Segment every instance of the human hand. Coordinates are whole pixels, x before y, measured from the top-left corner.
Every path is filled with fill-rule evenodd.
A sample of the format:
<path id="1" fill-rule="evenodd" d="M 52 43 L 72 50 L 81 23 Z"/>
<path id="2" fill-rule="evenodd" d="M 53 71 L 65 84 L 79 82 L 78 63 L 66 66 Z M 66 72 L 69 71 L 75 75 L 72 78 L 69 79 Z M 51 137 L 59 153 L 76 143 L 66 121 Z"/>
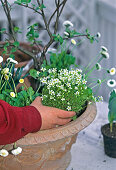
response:
<path id="1" fill-rule="evenodd" d="M 38 97 L 32 102 L 31 106 L 34 106 L 40 113 L 42 119 L 42 123 L 41 130 L 46 129 L 52 128 L 57 126 L 55 125 L 64 125 L 71 121 L 71 117 L 75 115 L 76 113 L 72 111 L 66 111 L 52 107 L 50 107 L 42 105 L 41 100 L 41 99 L 42 98 Z"/>

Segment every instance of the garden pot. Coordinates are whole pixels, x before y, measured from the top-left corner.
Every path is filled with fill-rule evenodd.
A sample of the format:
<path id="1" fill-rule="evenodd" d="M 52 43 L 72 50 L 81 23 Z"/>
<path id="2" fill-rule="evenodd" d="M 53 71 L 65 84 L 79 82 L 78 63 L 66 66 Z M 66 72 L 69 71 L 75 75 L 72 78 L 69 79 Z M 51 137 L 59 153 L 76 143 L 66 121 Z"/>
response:
<path id="1" fill-rule="evenodd" d="M 105 154 L 113 158 L 116 158 L 116 125 L 114 122 L 113 124 L 113 128 L 111 133 L 110 130 L 110 124 L 105 124 L 105 125 L 101 127 L 101 131 L 103 135 L 104 144 L 104 148 Z"/>
<path id="2" fill-rule="evenodd" d="M 43 130 L 36 133 L 32 133 L 27 135 L 23 138 L 17 141 L 17 146 L 19 146 L 23 148 L 23 149 L 22 153 L 16 156 L 10 154 L 6 157 L 0 157 L 0 170 L 66 170 L 71 160 L 71 155 L 70 151 L 72 144 L 74 144 L 76 140 L 77 134 L 83 129 L 89 125 L 94 119 L 96 115 L 96 107 L 95 103 L 91 103 L 93 104 L 88 104 L 86 109 L 75 121 L 71 121 L 71 122 L 63 126 L 62 126 L 47 130 Z M 12 145 L 8 145 L 4 147 L 8 150 L 12 149 Z M 0 146 L 0 150 L 2 147 L 4 146 Z"/>

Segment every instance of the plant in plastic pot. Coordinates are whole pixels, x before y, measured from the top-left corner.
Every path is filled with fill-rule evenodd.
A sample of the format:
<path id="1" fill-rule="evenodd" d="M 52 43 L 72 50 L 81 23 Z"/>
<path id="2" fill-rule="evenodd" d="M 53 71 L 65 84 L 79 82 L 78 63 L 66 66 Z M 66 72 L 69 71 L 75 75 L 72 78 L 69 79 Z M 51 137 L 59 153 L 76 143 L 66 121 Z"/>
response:
<path id="1" fill-rule="evenodd" d="M 103 136 L 104 142 L 104 148 L 106 155 L 110 156 L 111 157 L 116 158 L 116 122 L 115 124 L 116 118 L 116 93 L 115 88 L 110 94 L 109 102 L 108 106 L 109 110 L 108 117 L 109 123 L 104 125 L 104 126 L 101 127 L 101 131 Z M 114 85 L 115 87 L 115 80 L 109 80 L 112 82 L 110 82 L 112 86 Z M 109 82 L 108 83 L 109 85 Z"/>

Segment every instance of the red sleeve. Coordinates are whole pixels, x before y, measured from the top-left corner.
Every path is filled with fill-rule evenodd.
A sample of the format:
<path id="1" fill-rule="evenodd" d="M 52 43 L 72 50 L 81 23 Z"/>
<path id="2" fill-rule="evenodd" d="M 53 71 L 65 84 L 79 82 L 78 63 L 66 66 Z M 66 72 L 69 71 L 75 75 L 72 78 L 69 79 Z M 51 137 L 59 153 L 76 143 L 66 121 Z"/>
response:
<path id="1" fill-rule="evenodd" d="M 21 107 L 17 107 L 11 106 L 7 103 L 4 101 L 0 100 L 0 145 L 3 145 L 12 143 L 18 140 L 27 134 L 33 132 L 37 132 L 41 127 L 41 123 L 42 123 L 40 114 L 36 108 L 32 106 Z"/>

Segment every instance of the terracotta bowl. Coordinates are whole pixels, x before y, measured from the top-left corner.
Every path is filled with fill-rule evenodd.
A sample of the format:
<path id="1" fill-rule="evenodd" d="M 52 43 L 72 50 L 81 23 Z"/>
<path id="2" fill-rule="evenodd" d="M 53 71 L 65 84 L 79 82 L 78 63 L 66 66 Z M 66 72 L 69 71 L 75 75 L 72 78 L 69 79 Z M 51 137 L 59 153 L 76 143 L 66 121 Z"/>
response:
<path id="1" fill-rule="evenodd" d="M 62 126 L 55 128 L 47 130 L 40 131 L 36 133 L 32 133 L 27 135 L 23 138 L 17 141 L 17 145 L 23 148 L 23 152 L 19 155 L 17 156 L 9 155 L 8 157 L 4 158 L 0 157 L 0 165 L 1 169 L 0 170 L 15 170 L 13 169 L 20 170 L 65 170 L 68 166 L 70 162 L 71 158 L 70 150 L 73 143 L 75 143 L 77 135 L 80 131 L 86 127 L 93 121 L 95 117 L 97 112 L 95 103 L 91 103 L 93 104 L 88 104 L 88 105 L 84 113 L 74 121 L 71 122 L 64 126 Z M 6 145 L 6 149 L 11 149 L 13 145 L 8 145 L 7 147 Z"/>

